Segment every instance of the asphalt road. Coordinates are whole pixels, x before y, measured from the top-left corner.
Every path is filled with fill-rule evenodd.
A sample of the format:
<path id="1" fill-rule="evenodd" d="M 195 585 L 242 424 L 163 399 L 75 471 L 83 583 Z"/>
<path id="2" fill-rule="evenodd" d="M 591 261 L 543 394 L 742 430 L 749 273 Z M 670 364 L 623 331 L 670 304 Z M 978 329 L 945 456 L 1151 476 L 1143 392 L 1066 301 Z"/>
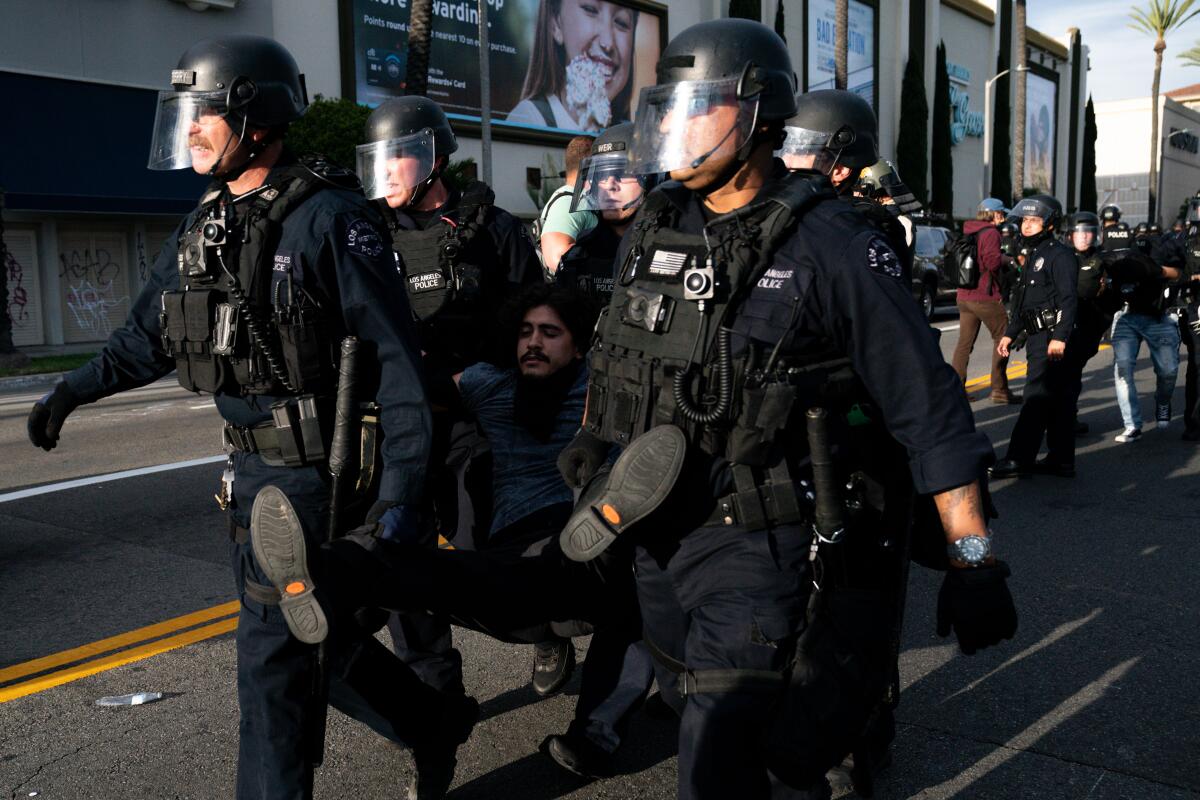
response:
<path id="1" fill-rule="evenodd" d="M 236 753 L 232 584 L 221 515 L 212 499 L 222 465 L 213 462 L 23 495 L 21 490 L 128 470 L 219 456 L 218 418 L 210 403 L 167 383 L 85 407 L 68 420 L 60 447 L 48 455 L 29 447 L 23 424 L 33 393 L 0 395 L 0 793 L 15 798 L 211 798 L 231 796 Z M 1044 477 L 995 483 L 998 547 L 1014 569 L 1011 586 L 1022 616 L 1016 640 L 968 659 L 932 632 L 938 576 L 914 568 L 902 664 L 905 689 L 894 763 L 876 794 L 880 798 L 1127 798 L 1153 800 L 1200 797 L 1200 702 L 1195 686 L 1200 670 L 1200 606 L 1196 590 L 1199 449 L 1178 439 L 1182 422 L 1126 447 L 1111 441 L 1121 425 L 1111 390 L 1111 351 L 1102 351 L 1086 373 L 1080 416 L 1095 432 L 1080 439 L 1077 480 Z M 675 725 L 641 714 L 618 760 L 619 776 L 589 785 L 572 779 L 536 751 L 543 736 L 566 729 L 579 679 L 561 696 L 539 701 L 527 686 L 530 650 L 459 630 L 468 689 L 483 702 L 484 720 L 461 752 L 453 798 L 673 798 Z M 409 756 L 336 712 L 331 714 L 326 761 L 318 776 L 318 797 L 397 798 L 410 769 Z M 988 403 L 984 386 L 974 406 L 978 423 L 1002 451 L 1018 409 Z M 163 701 L 136 707 L 99 708 L 97 697 L 140 691 L 163 691 Z M 986 333 L 972 358 L 971 377 L 988 373 Z M 1154 379 L 1147 366 L 1137 376 L 1147 410 Z M 948 356 L 958 332 L 947 330 L 941 347 Z"/>

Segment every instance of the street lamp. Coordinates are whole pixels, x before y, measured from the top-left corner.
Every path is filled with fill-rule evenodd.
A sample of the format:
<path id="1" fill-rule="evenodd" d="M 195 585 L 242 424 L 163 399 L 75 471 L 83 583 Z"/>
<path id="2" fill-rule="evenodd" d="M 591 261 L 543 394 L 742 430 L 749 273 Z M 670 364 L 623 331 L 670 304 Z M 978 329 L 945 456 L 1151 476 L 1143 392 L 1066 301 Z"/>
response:
<path id="1" fill-rule="evenodd" d="M 1170 139 L 1181 134 L 1190 133 L 1190 129 L 1186 128 L 1174 131 L 1163 137 L 1163 143 L 1159 151 L 1160 164 L 1157 174 L 1156 199 L 1157 203 L 1155 211 L 1157 218 L 1152 222 L 1161 224 L 1162 216 L 1162 192 L 1163 170 L 1166 147 Z M 1148 224 L 1152 221 L 1148 220 Z"/>
<path id="2" fill-rule="evenodd" d="M 993 100 L 992 89 L 995 82 L 1011 72 L 1028 72 L 1029 68 L 1025 64 L 1013 68 L 1004 70 L 987 80 L 985 86 L 984 135 L 984 160 L 985 174 L 984 193 L 989 196 L 991 192 L 992 162 L 992 124 Z M 1017 123 L 1024 124 L 1024 120 Z"/>

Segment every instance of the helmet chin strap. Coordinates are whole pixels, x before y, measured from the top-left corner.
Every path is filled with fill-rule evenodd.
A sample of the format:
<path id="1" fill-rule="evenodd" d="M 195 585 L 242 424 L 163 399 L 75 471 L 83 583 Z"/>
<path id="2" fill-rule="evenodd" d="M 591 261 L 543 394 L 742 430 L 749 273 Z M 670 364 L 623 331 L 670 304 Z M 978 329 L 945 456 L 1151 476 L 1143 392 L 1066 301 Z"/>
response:
<path id="1" fill-rule="evenodd" d="M 234 156 L 247 141 L 245 137 L 248 124 L 248 117 L 242 116 L 241 129 L 237 137 L 238 144 L 230 151 L 229 146 L 233 138 L 226 141 L 221 153 L 208 171 L 207 175 L 227 184 L 240 178 L 275 140 L 275 135 L 269 131 L 259 142 L 249 141 L 246 150 L 246 156 L 240 165 L 223 172 L 217 172 L 225 158 Z"/>
<path id="2" fill-rule="evenodd" d="M 405 204 L 404 208 L 411 210 L 415 210 L 432 186 L 441 178 L 448 163 L 448 158 L 442 156 L 435 164 L 430 176 L 423 181 L 417 186 L 411 199 Z"/>

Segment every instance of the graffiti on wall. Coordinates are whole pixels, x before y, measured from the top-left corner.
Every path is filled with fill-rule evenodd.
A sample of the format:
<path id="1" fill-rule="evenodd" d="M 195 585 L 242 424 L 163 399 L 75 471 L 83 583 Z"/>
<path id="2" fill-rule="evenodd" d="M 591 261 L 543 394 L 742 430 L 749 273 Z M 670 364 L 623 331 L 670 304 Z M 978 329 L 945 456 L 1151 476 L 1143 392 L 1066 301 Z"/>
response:
<path id="1" fill-rule="evenodd" d="M 129 300 L 128 295 L 122 294 L 118 287 L 121 282 L 121 265 L 113 260 L 108 250 L 102 248 L 66 251 L 60 254 L 60 280 L 64 293 L 66 307 L 71 316 L 71 320 L 80 331 L 103 338 L 111 333 L 112 325 L 109 319 L 110 313 Z"/>

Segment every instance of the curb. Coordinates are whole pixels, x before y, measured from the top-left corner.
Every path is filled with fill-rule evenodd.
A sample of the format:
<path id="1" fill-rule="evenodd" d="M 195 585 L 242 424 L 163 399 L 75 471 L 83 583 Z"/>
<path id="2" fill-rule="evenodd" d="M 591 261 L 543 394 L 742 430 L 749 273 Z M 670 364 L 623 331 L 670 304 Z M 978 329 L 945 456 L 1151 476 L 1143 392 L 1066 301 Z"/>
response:
<path id="1" fill-rule="evenodd" d="M 54 373 L 48 373 L 0 378 L 0 392 L 23 389 L 51 387 L 60 381 L 64 373 L 58 372 Z"/>

